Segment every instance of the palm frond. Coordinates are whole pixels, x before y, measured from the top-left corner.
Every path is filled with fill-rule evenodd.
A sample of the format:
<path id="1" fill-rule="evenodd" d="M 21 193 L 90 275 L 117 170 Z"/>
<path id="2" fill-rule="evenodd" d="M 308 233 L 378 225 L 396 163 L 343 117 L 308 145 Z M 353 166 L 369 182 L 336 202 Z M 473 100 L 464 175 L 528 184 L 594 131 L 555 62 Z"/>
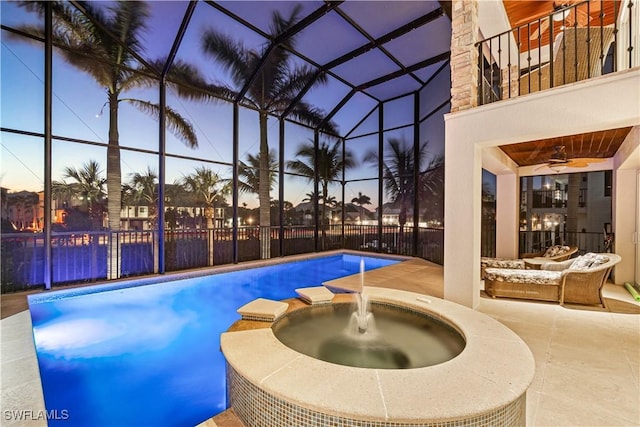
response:
<path id="1" fill-rule="evenodd" d="M 350 150 L 346 150 L 344 160 L 342 157 L 342 144 L 339 140 L 332 144 L 325 142 L 321 142 L 316 153 L 313 140 L 309 139 L 307 142 L 300 145 L 295 155 L 296 160 L 288 161 L 287 166 L 290 170 L 306 176 L 311 181 L 315 175 L 316 170 L 315 165 L 315 159 L 317 154 L 318 175 L 325 188 L 329 182 L 340 178 L 343 169 L 348 169 L 354 167 L 356 163 Z"/>
<path id="2" fill-rule="evenodd" d="M 208 83 L 197 67 L 181 60 L 177 60 L 172 65 L 167 76 L 171 88 L 176 91 L 179 96 L 187 99 L 211 102 L 223 100 L 231 101 L 236 98 L 237 92 L 222 84 L 212 84 Z M 166 59 L 161 59 L 151 63 L 160 70 L 164 67 Z"/>
<path id="3" fill-rule="evenodd" d="M 131 72 L 126 74 L 122 74 L 122 79 L 120 82 L 119 88 L 120 92 L 126 92 L 133 89 L 144 88 L 157 88 L 159 84 L 158 78 L 145 74 L 149 71 L 147 67 L 143 67 L 139 67 L 139 72 Z"/>
<path id="4" fill-rule="evenodd" d="M 325 112 L 304 102 L 301 101 L 297 103 L 295 107 L 291 111 L 290 115 L 303 123 L 314 127 L 319 125 L 325 120 L 326 116 Z M 337 125 L 333 122 L 328 120 L 320 129 L 320 130 L 333 135 L 338 135 Z"/>
<path id="5" fill-rule="evenodd" d="M 288 17 L 283 17 L 277 9 L 272 16 L 272 20 L 269 26 L 269 34 L 276 37 L 282 34 L 289 29 L 300 20 L 300 14 L 302 10 L 302 5 L 298 3 L 293 8 Z M 295 36 L 289 38 L 282 43 L 289 48 L 295 48 Z"/>
<path id="6" fill-rule="evenodd" d="M 202 39 L 202 48 L 204 53 L 209 55 L 218 60 L 225 70 L 230 72 L 234 81 L 238 86 L 242 86 L 250 77 L 256 63 L 255 56 L 252 58 L 251 51 L 245 48 L 244 43 L 235 41 L 229 36 L 214 30 L 208 30 L 204 32 Z"/>
<path id="7" fill-rule="evenodd" d="M 286 76 L 278 81 L 270 88 L 271 92 L 270 96 L 272 100 L 267 104 L 267 108 L 271 110 L 282 111 L 287 107 L 312 79 L 317 79 L 316 75 L 323 75 L 318 73 L 310 67 L 297 67 L 294 71 L 290 72 L 287 71 Z"/>
<path id="8" fill-rule="evenodd" d="M 193 127 L 190 122 L 174 110 L 167 106 L 166 105 L 165 110 L 166 123 L 169 130 L 189 147 L 194 148 L 198 146 L 198 142 Z M 157 119 L 160 113 L 160 106 L 151 102 L 135 99 L 128 99 L 122 99 L 121 101 L 129 102 L 141 111 Z"/>
<path id="9" fill-rule="evenodd" d="M 296 35 L 283 40 L 278 40 L 278 46 L 272 46 L 273 41 L 263 46 L 259 54 L 254 51 L 258 61 L 253 65 L 257 65 L 268 53 L 268 55 L 260 73 L 257 77 L 254 87 L 250 91 L 253 95 L 259 99 L 264 97 L 264 102 L 283 96 L 279 90 L 288 79 L 290 73 L 288 61 L 291 55 L 290 50 L 295 47 Z M 272 16 L 269 28 L 269 32 L 274 40 L 278 39 L 298 21 L 302 6 L 296 3 L 288 17 L 283 16 L 279 11 L 275 11 Z M 255 70 L 255 66 L 251 69 Z"/>
<path id="10" fill-rule="evenodd" d="M 142 1 L 121 1 L 108 8 L 113 15 L 113 19 L 107 21 L 109 28 L 113 35 L 118 36 L 120 43 L 117 44 L 119 47 L 115 54 L 123 60 L 115 61 L 118 63 L 124 63 L 126 59 L 130 54 L 124 46 L 131 50 L 142 53 L 143 47 L 142 43 L 143 39 L 143 33 L 147 30 L 146 23 L 149 13 L 149 7 L 147 3 Z"/>
<path id="11" fill-rule="evenodd" d="M 239 162 L 239 175 L 242 179 L 238 181 L 240 191 L 246 193 L 259 193 L 260 183 L 259 168 L 260 170 L 260 155 L 253 155 L 248 153 L 246 157 L 247 161 L 246 163 L 242 161 Z M 276 179 L 276 175 L 275 171 L 278 166 L 278 162 L 276 158 L 276 154 L 274 150 L 270 150 L 268 155 L 269 175 L 269 188 L 272 189 Z"/>
<path id="12" fill-rule="evenodd" d="M 230 193 L 230 185 L 228 181 L 220 178 L 220 176 L 209 168 L 204 167 L 197 167 L 193 173 L 189 175 L 183 176 L 182 185 L 186 191 L 193 193 L 195 197 L 200 199 L 207 207 L 212 207 L 215 201 Z"/>

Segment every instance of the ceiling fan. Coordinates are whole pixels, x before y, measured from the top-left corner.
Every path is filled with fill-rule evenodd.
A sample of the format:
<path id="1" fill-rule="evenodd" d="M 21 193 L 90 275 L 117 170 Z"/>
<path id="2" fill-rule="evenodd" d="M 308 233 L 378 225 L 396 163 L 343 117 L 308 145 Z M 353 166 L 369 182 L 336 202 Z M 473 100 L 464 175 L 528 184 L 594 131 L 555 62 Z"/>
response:
<path id="1" fill-rule="evenodd" d="M 576 25 L 579 27 L 587 26 L 592 18 L 587 11 L 591 13 L 599 12 L 601 8 L 601 2 L 598 0 L 590 2 L 588 6 L 585 4 L 572 8 L 575 4 L 584 3 L 584 0 L 556 0 L 552 2 L 553 9 L 544 13 L 543 17 L 541 17 L 540 26 L 530 35 L 530 40 L 536 39 L 549 28 L 550 20 L 545 17 L 552 13 L 552 19 L 557 22 L 564 21 L 564 25 L 568 27 Z"/>
<path id="2" fill-rule="evenodd" d="M 551 169 L 557 173 L 567 168 L 578 168 L 587 167 L 592 163 L 597 163 L 605 161 L 605 159 L 599 158 L 577 158 L 567 159 L 566 146 L 558 145 L 554 147 L 554 152 L 546 162 L 534 169 L 537 170 L 547 167 Z"/>

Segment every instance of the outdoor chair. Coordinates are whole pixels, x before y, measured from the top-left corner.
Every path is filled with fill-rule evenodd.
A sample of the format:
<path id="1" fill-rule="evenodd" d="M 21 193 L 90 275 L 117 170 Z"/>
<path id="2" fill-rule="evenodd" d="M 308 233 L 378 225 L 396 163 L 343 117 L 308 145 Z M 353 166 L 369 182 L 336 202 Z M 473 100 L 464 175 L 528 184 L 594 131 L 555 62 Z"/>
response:
<path id="1" fill-rule="evenodd" d="M 601 305 L 606 309 L 606 304 L 602 294 L 602 288 L 612 269 L 621 259 L 620 255 L 608 253 L 597 254 L 593 253 L 588 253 L 573 259 L 559 262 L 543 263 L 540 270 L 487 268 L 485 279 L 485 292 L 493 298 L 498 297 L 518 298 L 559 302 L 562 306 L 566 303 L 589 305 Z"/>
<path id="2" fill-rule="evenodd" d="M 521 259 L 513 259 L 481 257 L 481 279 L 485 279 L 485 272 L 487 268 L 499 268 L 522 269 L 539 268 L 545 262 L 563 261 L 568 259 L 578 251 L 578 246 L 553 245 L 544 251 L 532 253 L 523 253 Z"/>

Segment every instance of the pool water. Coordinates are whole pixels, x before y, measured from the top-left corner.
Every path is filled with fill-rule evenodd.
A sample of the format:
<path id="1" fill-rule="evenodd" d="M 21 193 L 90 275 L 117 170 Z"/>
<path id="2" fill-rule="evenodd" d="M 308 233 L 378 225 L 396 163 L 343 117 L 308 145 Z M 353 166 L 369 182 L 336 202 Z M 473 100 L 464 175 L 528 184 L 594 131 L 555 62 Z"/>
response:
<path id="1" fill-rule="evenodd" d="M 49 293 L 29 296 L 34 338 L 47 411 L 67 412 L 68 419 L 49 420 L 49 425 L 106 426 L 193 426 L 226 409 L 225 363 L 220 348 L 219 335 L 240 318 L 235 310 L 258 297 L 278 300 L 295 297 L 295 288 L 321 285 L 325 281 L 357 273 L 361 257 L 350 255 L 333 256 L 142 286 L 131 281 L 131 287 L 95 292 L 88 288 L 80 296 L 77 291 L 59 298 Z M 369 270 L 399 262 L 395 260 L 365 257 L 365 268 Z"/>

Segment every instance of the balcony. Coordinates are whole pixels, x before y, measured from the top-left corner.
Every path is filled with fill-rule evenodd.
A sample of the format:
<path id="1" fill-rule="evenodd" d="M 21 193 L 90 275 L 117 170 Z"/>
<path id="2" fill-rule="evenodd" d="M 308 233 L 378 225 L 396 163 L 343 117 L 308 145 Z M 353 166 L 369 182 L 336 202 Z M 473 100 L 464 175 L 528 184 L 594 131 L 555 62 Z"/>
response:
<path id="1" fill-rule="evenodd" d="M 480 58 L 478 66 L 479 79 L 478 106 L 498 101 L 545 90 L 640 66 L 640 53 L 638 49 L 638 2 L 595 0 L 555 8 L 549 15 L 543 16 L 477 43 Z"/>

